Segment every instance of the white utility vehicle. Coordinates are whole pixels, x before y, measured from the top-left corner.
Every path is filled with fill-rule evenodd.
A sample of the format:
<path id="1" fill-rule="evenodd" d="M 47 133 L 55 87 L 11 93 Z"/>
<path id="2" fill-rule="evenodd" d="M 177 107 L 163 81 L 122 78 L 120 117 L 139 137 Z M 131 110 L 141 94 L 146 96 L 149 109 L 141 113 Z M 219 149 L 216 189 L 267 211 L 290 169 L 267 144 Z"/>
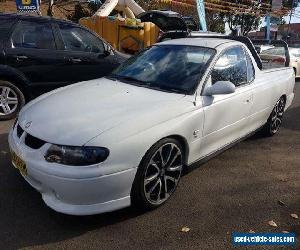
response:
<path id="1" fill-rule="evenodd" d="M 291 105 L 294 95 L 295 76 L 292 68 L 281 68 L 260 70 L 253 54 L 254 47 L 250 48 L 244 43 L 224 38 L 187 38 L 167 41 L 153 46 L 128 60 L 111 75 L 105 78 L 83 82 L 53 91 L 40 97 L 26 105 L 20 112 L 19 117 L 9 135 L 9 144 L 11 149 L 13 164 L 30 184 L 40 192 L 45 203 L 56 211 L 74 215 L 86 215 L 107 212 L 126 207 L 132 204 L 151 209 L 165 203 L 175 191 L 181 176 L 183 169 L 200 160 L 206 159 L 230 146 L 261 128 L 267 137 L 276 134 L 282 122 L 284 112 Z"/>

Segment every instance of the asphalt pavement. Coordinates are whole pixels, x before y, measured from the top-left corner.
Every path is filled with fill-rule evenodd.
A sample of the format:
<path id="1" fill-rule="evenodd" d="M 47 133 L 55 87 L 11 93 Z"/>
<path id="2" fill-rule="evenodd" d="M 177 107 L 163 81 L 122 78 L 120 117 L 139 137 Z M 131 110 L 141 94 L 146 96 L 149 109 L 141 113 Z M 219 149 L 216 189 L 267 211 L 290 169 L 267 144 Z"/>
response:
<path id="1" fill-rule="evenodd" d="M 296 85 L 296 97 L 293 105 L 285 115 L 284 122 L 278 135 L 271 138 L 264 138 L 258 135 L 236 145 L 183 177 L 176 192 L 169 202 L 160 208 L 150 212 L 142 213 L 132 208 L 128 208 L 115 212 L 94 216 L 78 217 L 68 216 L 54 212 L 44 204 L 39 193 L 29 186 L 11 165 L 7 140 L 7 133 L 13 122 L 0 122 L 0 249 L 36 248 L 41 249 L 210 249 L 214 250 L 225 249 L 232 249 L 231 236 L 232 232 L 277 232 L 286 231 L 300 233 L 300 220 L 292 218 L 289 214 L 296 213 L 300 216 L 300 80 Z M 251 249 L 276 249 L 273 247 L 252 247 Z M 267 223 L 272 220 L 276 223 L 278 227 L 272 227 Z M 180 230 L 185 226 L 191 229 L 185 233 Z M 296 248 L 300 250 L 300 241 Z"/>

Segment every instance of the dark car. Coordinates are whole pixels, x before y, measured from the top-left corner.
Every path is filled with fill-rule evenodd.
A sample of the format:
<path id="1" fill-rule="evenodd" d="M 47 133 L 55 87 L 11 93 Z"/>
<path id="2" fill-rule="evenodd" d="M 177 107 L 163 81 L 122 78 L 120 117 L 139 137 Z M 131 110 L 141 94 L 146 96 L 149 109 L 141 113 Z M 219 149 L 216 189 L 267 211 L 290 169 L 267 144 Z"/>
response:
<path id="1" fill-rule="evenodd" d="M 179 13 L 167 10 L 152 10 L 145 12 L 141 13 L 138 17 L 142 22 L 151 22 L 155 24 L 159 27 L 161 31 L 158 38 L 157 42 L 160 42 L 168 40 L 187 37 L 190 33 L 190 31 L 186 22 L 182 16 Z"/>
<path id="2" fill-rule="evenodd" d="M 196 22 L 193 17 L 189 16 L 183 16 L 182 18 L 185 22 L 189 30 L 194 31 L 199 31 L 199 27 L 197 23 Z"/>
<path id="3" fill-rule="evenodd" d="M 202 33 L 204 32 L 199 31 L 199 27 L 193 17 L 189 16 L 183 16 L 176 12 L 168 10 L 151 10 L 146 12 L 141 13 L 138 17 L 142 22 L 151 22 L 155 24 L 159 27 L 161 31 L 158 37 L 157 42 L 161 42 L 174 39 L 185 38 L 191 36 L 196 32 L 196 34 Z M 209 34 L 206 31 L 205 34 Z"/>
<path id="4" fill-rule="evenodd" d="M 0 120 L 4 120 L 14 118 L 20 109 L 26 102 L 39 95 L 48 91 L 77 82 L 99 78 L 107 75 L 127 59 L 127 56 L 116 51 L 107 43 L 91 31 L 77 24 L 67 21 L 44 17 L 29 16 L 13 14 L 0 14 Z"/>

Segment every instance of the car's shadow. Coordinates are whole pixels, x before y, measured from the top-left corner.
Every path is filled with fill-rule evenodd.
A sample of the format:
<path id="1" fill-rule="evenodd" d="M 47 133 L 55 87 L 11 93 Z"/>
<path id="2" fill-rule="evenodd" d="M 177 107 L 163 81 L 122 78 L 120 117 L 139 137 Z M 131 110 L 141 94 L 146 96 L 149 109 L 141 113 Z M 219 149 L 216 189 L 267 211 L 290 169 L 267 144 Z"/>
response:
<path id="1" fill-rule="evenodd" d="M 300 131 L 300 106 L 296 107 L 291 107 L 290 110 L 289 108 L 285 114 L 282 126 L 283 127 L 287 129 L 298 131 Z"/>
<path id="2" fill-rule="evenodd" d="M 292 107 L 285 112 L 283 120 L 281 127 L 287 129 L 296 131 L 300 131 L 300 106 L 298 107 Z M 264 133 L 263 135 L 262 130 L 259 130 L 252 136 L 246 139 L 249 141 L 263 139 L 265 138 Z"/>

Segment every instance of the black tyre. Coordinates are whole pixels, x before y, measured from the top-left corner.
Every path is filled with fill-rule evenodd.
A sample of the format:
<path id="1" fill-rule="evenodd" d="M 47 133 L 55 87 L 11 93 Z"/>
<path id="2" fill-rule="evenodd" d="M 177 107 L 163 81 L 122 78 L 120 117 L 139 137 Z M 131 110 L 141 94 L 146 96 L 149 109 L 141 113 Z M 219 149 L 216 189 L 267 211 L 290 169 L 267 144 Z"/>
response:
<path id="1" fill-rule="evenodd" d="M 268 120 L 263 129 L 263 134 L 266 136 L 271 136 L 275 135 L 278 131 L 282 123 L 284 111 L 285 109 L 286 101 L 284 97 L 281 97 L 277 102 L 273 110 L 268 119 Z"/>
<path id="2" fill-rule="evenodd" d="M 19 88 L 13 84 L 9 82 L 0 80 L 0 120 L 9 120 L 15 118 L 17 114 L 24 105 L 25 103 L 25 98 L 23 94 Z"/>
<path id="3" fill-rule="evenodd" d="M 175 191 L 180 180 L 183 167 L 184 155 L 182 147 L 177 140 L 171 138 L 167 138 L 160 141 L 151 147 L 143 158 L 138 168 L 131 192 L 131 199 L 134 206 L 147 210 L 156 208 L 165 203 Z"/>

